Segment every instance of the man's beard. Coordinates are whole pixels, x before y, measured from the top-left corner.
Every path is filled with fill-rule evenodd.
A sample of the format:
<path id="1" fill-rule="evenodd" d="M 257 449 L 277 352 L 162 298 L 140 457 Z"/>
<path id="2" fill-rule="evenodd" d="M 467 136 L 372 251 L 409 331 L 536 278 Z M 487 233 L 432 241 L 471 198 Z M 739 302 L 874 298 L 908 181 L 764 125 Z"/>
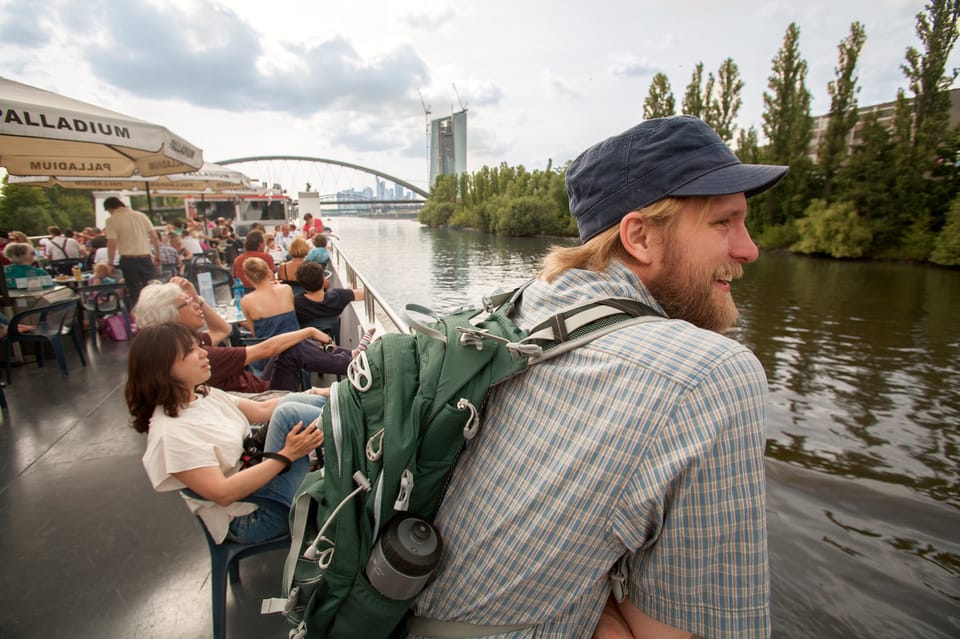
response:
<path id="1" fill-rule="evenodd" d="M 742 277 L 744 267 L 735 261 L 718 266 L 694 265 L 682 255 L 673 242 L 665 251 L 663 275 L 654 281 L 645 283 L 649 291 L 660 304 L 669 317 L 685 320 L 701 328 L 723 334 L 734 326 L 739 314 L 731 294 L 726 294 L 718 301 L 719 292 L 715 288 L 716 279 L 731 281 Z"/>

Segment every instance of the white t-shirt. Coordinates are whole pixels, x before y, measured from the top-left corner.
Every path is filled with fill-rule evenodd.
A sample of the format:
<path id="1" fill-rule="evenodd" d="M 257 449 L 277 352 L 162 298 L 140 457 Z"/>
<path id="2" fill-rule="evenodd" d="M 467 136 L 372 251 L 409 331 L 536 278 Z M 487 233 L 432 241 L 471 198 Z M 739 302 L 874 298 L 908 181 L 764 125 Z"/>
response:
<path id="1" fill-rule="evenodd" d="M 193 256 L 202 256 L 203 252 L 203 248 L 199 240 L 189 235 L 182 235 L 181 240 L 182 246 L 188 250 Z"/>
<path id="2" fill-rule="evenodd" d="M 228 477 L 240 469 L 243 439 L 250 430 L 249 422 L 237 406 L 239 398 L 210 387 L 208 396 L 200 397 L 181 410 L 177 417 L 169 417 L 159 405 L 151 418 L 143 464 L 152 485 L 159 492 L 179 490 L 185 487 L 172 473 L 200 468 L 217 467 Z M 196 499 L 183 495 L 191 512 L 201 517 L 214 539 L 219 543 L 226 537 L 230 519 L 247 514 L 256 510 L 256 505 L 239 501 L 224 507 L 208 501 Z"/>
<path id="3" fill-rule="evenodd" d="M 102 247 L 97 249 L 94 255 L 94 263 L 106 263 L 108 260 L 108 247 Z M 120 255 L 119 251 L 116 251 L 114 257 L 114 266 L 120 265 L 119 264 Z"/>
<path id="4" fill-rule="evenodd" d="M 60 236 L 55 239 L 51 237 L 42 239 L 40 242 L 44 247 L 46 255 L 51 259 L 57 260 L 62 259 L 82 258 L 82 249 L 79 243 L 73 238 L 68 238 L 64 236 Z"/>

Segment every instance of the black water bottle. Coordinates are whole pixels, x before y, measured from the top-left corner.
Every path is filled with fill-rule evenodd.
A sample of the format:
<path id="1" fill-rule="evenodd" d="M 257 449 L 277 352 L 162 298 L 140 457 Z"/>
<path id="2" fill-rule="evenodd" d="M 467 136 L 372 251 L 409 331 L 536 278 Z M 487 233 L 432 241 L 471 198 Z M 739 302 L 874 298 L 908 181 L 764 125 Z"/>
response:
<path id="1" fill-rule="evenodd" d="M 410 514 L 396 516 L 381 534 L 373 549 L 366 565 L 365 572 L 372 586 L 387 598 L 395 600 L 404 600 L 414 598 L 429 581 L 439 564 L 442 556 L 442 541 L 438 531 L 430 523 Z"/>

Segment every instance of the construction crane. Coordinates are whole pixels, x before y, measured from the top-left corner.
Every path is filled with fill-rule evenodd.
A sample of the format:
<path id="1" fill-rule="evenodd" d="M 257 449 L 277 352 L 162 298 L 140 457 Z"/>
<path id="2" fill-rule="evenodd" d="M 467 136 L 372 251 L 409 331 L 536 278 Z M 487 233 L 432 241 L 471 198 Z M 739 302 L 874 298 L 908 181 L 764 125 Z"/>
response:
<path id="1" fill-rule="evenodd" d="M 463 102 L 457 89 L 455 83 L 452 83 L 453 88 L 457 98 L 461 111 L 462 112 L 467 112 L 467 106 Z"/>
<path id="2" fill-rule="evenodd" d="M 430 116 L 431 112 L 430 107 L 426 105 L 419 88 L 418 87 L 417 91 L 425 117 L 425 152 L 427 160 L 427 170 L 428 176 L 430 171 Z"/>

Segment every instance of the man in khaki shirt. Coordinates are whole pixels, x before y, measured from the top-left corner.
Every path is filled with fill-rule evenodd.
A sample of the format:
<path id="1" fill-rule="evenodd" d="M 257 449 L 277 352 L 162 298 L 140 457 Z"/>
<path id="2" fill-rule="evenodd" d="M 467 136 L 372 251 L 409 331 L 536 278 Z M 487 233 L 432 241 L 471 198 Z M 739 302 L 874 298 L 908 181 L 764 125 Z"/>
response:
<path id="1" fill-rule="evenodd" d="M 114 258 L 118 250 L 120 254 L 119 265 L 130 294 L 132 304 L 136 304 L 142 289 L 149 281 L 156 278 L 160 262 L 159 238 L 148 217 L 142 213 L 128 208 L 118 197 L 108 197 L 104 203 L 104 208 L 111 214 L 105 225 L 105 232 L 107 237 L 108 263 L 113 271 Z M 154 251 L 151 255 L 151 245 Z"/>

